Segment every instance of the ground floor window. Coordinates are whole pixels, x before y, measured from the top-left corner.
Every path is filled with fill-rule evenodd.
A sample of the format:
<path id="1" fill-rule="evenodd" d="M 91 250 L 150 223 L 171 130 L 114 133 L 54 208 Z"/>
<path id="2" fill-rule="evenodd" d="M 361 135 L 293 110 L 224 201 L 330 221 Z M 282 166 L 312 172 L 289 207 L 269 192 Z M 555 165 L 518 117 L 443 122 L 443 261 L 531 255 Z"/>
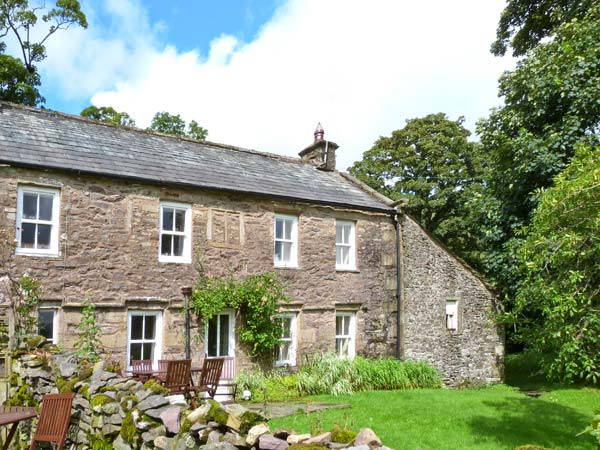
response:
<path id="1" fill-rule="evenodd" d="M 57 321 L 58 323 L 57 311 L 54 309 L 48 309 L 40 308 L 38 311 L 38 334 L 45 337 L 49 343 L 55 344 L 58 342 Z"/>
<path id="2" fill-rule="evenodd" d="M 206 345 L 206 352 L 209 357 L 234 356 L 234 316 L 233 311 L 224 311 L 210 318 L 207 329 L 205 341 Z"/>
<path id="3" fill-rule="evenodd" d="M 162 327 L 162 313 L 158 311 L 130 311 L 128 314 L 128 354 L 127 361 L 130 366 L 132 360 L 152 360 L 155 365 L 161 355 Z"/>
<path id="4" fill-rule="evenodd" d="M 275 319 L 280 326 L 281 332 L 279 340 L 279 345 L 276 350 L 276 366 L 296 366 L 296 314 L 292 313 L 288 313 L 284 314 L 276 315 Z"/>
<path id="5" fill-rule="evenodd" d="M 352 312 L 336 312 L 336 352 L 341 357 L 355 357 L 355 323 L 356 315 Z"/>

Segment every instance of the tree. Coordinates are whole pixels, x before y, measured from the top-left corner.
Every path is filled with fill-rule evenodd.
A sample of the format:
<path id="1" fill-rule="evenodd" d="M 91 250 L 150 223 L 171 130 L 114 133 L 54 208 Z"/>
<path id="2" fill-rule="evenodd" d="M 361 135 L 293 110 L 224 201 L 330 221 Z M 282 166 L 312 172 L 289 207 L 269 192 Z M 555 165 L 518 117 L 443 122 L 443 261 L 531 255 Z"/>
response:
<path id="1" fill-rule="evenodd" d="M 40 84 L 40 79 L 36 69 L 36 64 L 46 58 L 45 44 L 49 37 L 58 31 L 67 29 L 74 24 L 86 28 L 87 22 L 78 0 L 57 0 L 54 8 L 46 10 L 44 6 L 30 7 L 28 0 L 0 0 L 0 39 L 12 36 L 18 44 L 22 61 L 7 55 L 1 55 L 0 84 L 0 99 L 34 106 L 44 101 L 37 88 Z M 32 40 L 32 36 L 38 34 L 33 31 L 40 18 L 44 23 L 48 23 L 49 27 L 39 40 Z M 4 53 L 6 49 L 5 42 L 0 41 L 0 53 Z"/>
<path id="2" fill-rule="evenodd" d="M 513 56 L 522 56 L 541 42 L 543 38 L 550 36 L 560 25 L 573 19 L 583 17 L 595 4 L 597 8 L 597 0 L 509 0 L 507 5 L 503 11 L 498 25 L 496 41 L 491 45 L 491 52 L 498 57 L 505 54 L 509 45 L 513 48 Z"/>
<path id="3" fill-rule="evenodd" d="M 158 132 L 178 136 L 187 137 L 198 140 L 205 140 L 208 134 L 207 130 L 199 126 L 197 122 L 192 120 L 187 127 L 187 132 L 186 129 L 186 122 L 181 118 L 179 114 L 173 115 L 167 112 L 157 112 L 153 118 L 149 129 Z"/>
<path id="4" fill-rule="evenodd" d="M 520 281 L 515 307 L 512 313 L 514 321 L 518 324 L 519 336 L 526 345 L 538 351 L 543 359 L 543 369 L 550 378 L 568 381 L 583 380 L 600 383 L 600 272 L 599 268 L 600 238 L 600 147 L 581 144 L 567 169 L 556 178 L 554 186 L 540 193 L 538 207 L 529 226 L 522 231 L 526 239 L 518 251 Z"/>
<path id="5" fill-rule="evenodd" d="M 395 200 L 407 197 L 408 203 L 406 209 L 421 225 L 444 241 L 448 247 L 462 256 L 472 261 L 477 259 L 472 227 L 466 223 L 469 219 L 469 204 L 482 185 L 483 168 L 480 145 L 467 141 L 470 133 L 464 126 L 462 117 L 455 121 L 449 120 L 445 114 L 439 113 L 420 118 L 407 120 L 404 128 L 394 131 L 390 137 L 381 137 L 372 148 L 363 154 L 363 159 L 353 165 L 349 172 L 381 193 Z"/>
<path id="6" fill-rule="evenodd" d="M 81 111 L 80 115 L 87 118 L 100 121 L 111 124 L 120 126 L 135 127 L 135 121 L 127 112 L 117 112 L 113 107 L 109 106 L 103 107 L 90 106 Z"/>
<path id="7" fill-rule="evenodd" d="M 505 99 L 505 105 L 492 111 L 490 117 L 480 122 L 478 128 L 490 167 L 485 200 L 480 207 L 480 221 L 485 238 L 485 271 L 511 299 L 517 282 L 515 270 L 516 250 L 520 245 L 520 238 L 515 232 L 529 223 L 531 215 L 537 204 L 537 191 L 552 185 L 554 177 L 566 167 L 573 155 L 573 150 L 580 142 L 595 146 L 599 141 L 600 111 L 600 45 L 600 10 L 596 7 L 584 17 L 558 26 L 553 41 L 538 45 L 527 57 L 520 61 L 514 71 L 505 73 L 500 80 L 500 93 Z"/>

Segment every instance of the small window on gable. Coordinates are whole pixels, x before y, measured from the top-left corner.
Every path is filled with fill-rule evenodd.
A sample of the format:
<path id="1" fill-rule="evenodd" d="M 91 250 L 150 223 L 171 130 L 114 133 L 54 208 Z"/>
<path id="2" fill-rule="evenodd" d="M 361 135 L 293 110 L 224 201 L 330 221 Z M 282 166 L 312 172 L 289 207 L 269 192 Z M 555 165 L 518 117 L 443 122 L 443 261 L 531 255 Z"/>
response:
<path id="1" fill-rule="evenodd" d="M 57 312 L 55 309 L 44 309 L 40 308 L 38 311 L 38 334 L 45 337 L 47 341 L 53 344 L 57 344 L 58 341 Z"/>
<path id="2" fill-rule="evenodd" d="M 163 202 L 160 206 L 160 226 L 159 259 L 160 262 L 191 263 L 191 205 Z"/>
<path id="3" fill-rule="evenodd" d="M 336 353 L 343 358 L 351 358 L 355 356 L 356 315 L 352 312 L 336 312 Z"/>
<path id="4" fill-rule="evenodd" d="M 341 270 L 354 270 L 356 267 L 355 222 L 351 221 L 336 220 L 336 269 Z"/>
<path id="5" fill-rule="evenodd" d="M 446 326 L 448 330 L 458 330 L 458 302 L 455 300 L 446 300 Z"/>
<path id="6" fill-rule="evenodd" d="M 298 267 L 297 257 L 298 239 L 298 216 L 283 215 L 277 214 L 275 217 L 274 242 L 274 263 L 275 267 Z"/>
<path id="7" fill-rule="evenodd" d="M 296 366 L 296 313 L 286 313 L 275 316 L 275 320 L 280 326 L 280 332 L 279 345 L 276 349 L 276 357 L 275 366 Z"/>
<path id="8" fill-rule="evenodd" d="M 30 187 L 19 187 L 17 199 L 17 243 L 16 254 L 29 255 L 58 256 L 59 205 L 59 190 L 53 189 Z"/>

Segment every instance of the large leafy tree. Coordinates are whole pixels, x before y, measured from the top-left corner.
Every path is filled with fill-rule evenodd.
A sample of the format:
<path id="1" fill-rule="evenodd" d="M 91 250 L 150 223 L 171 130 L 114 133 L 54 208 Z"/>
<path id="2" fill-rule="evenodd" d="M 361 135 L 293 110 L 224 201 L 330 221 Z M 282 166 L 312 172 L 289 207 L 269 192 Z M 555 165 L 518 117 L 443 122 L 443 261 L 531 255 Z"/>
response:
<path id="1" fill-rule="evenodd" d="M 133 127 L 135 126 L 135 121 L 127 112 L 117 112 L 113 107 L 109 106 L 103 107 L 90 106 L 81 111 L 80 115 L 83 117 L 108 123 L 115 125 Z"/>
<path id="2" fill-rule="evenodd" d="M 511 298 L 517 280 L 515 270 L 515 250 L 520 244 L 516 231 L 528 224 L 533 210 L 537 204 L 537 189 L 551 186 L 554 177 L 566 167 L 573 155 L 573 150 L 579 143 L 596 144 L 599 138 L 600 112 L 600 21 L 600 9 L 594 8 L 583 18 L 573 20 L 558 27 L 553 40 L 540 44 L 519 63 L 514 71 L 505 73 L 500 80 L 500 93 L 505 99 L 505 105 L 492 111 L 490 117 L 480 122 L 478 128 L 491 168 L 485 193 L 487 201 L 480 203 L 480 222 L 485 235 L 486 271 Z"/>
<path id="3" fill-rule="evenodd" d="M 543 359 L 543 368 L 549 377 L 568 381 L 583 380 L 600 383 L 600 147 L 581 144 L 567 169 L 556 178 L 554 186 L 541 193 L 538 206 L 531 223 L 523 232 L 527 237 L 519 250 L 520 280 L 516 303 L 512 314 L 518 325 L 519 336 L 525 344 L 539 352 Z"/>
<path id="4" fill-rule="evenodd" d="M 179 114 L 175 115 L 163 111 L 155 114 L 149 128 L 150 130 L 177 136 L 188 137 L 197 140 L 205 140 L 208 134 L 208 131 L 200 126 L 196 121 L 192 120 L 186 127 L 186 123 Z"/>
<path id="5" fill-rule="evenodd" d="M 542 39 L 552 35 L 558 26 L 575 18 L 582 18 L 594 5 L 598 7 L 598 0 L 509 0 L 507 5 L 503 11 L 497 29 L 497 38 L 491 48 L 492 53 L 498 56 L 506 54 L 509 44 L 513 51 L 513 56 L 521 56 L 538 45 Z"/>
<path id="6" fill-rule="evenodd" d="M 372 148 L 364 153 L 361 161 L 355 163 L 349 172 L 373 188 L 395 200 L 406 198 L 408 203 L 405 209 L 410 213 L 428 230 L 445 242 L 451 249 L 472 262 L 477 261 L 476 237 L 471 230 L 469 206 L 481 189 L 483 172 L 481 149 L 478 143 L 467 141 L 470 133 L 463 125 L 463 118 L 453 121 L 444 114 L 440 113 L 408 120 L 403 128 L 393 132 L 390 137 L 381 137 Z"/>
<path id="7" fill-rule="evenodd" d="M 1 55 L 0 84 L 0 99 L 34 106 L 44 101 L 38 90 L 40 79 L 35 65 L 46 58 L 46 42 L 56 31 L 68 29 L 73 24 L 86 28 L 87 22 L 85 15 L 82 11 L 78 0 L 57 0 L 53 8 L 46 9 L 43 2 L 38 6 L 30 6 L 28 0 L 0 0 L 0 39 L 12 38 L 18 46 L 18 56 Z M 49 26 L 45 32 L 41 34 L 39 39 L 33 39 L 39 34 L 32 32 L 40 20 Z M 7 50 L 5 41 L 0 41 L 0 54 Z"/>

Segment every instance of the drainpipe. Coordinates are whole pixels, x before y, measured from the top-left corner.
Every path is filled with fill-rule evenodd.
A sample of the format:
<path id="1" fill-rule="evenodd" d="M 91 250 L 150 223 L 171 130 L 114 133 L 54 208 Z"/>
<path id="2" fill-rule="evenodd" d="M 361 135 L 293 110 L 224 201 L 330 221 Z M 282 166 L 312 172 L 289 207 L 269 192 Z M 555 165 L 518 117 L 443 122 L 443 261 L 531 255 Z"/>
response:
<path id="1" fill-rule="evenodd" d="M 396 316 L 397 324 L 396 355 L 397 360 L 402 358 L 402 333 L 403 335 L 402 323 L 402 270 L 401 225 L 399 221 L 399 216 L 400 212 L 398 207 L 395 203 L 396 211 L 392 216 L 392 220 L 395 228 L 396 242 L 396 274 L 397 278 L 396 299 L 397 312 Z"/>
<path id="2" fill-rule="evenodd" d="M 185 349 L 186 359 L 191 359 L 191 348 L 190 325 L 189 302 L 190 297 L 192 293 L 192 288 L 188 286 L 181 288 L 182 293 L 184 297 L 185 322 Z"/>

